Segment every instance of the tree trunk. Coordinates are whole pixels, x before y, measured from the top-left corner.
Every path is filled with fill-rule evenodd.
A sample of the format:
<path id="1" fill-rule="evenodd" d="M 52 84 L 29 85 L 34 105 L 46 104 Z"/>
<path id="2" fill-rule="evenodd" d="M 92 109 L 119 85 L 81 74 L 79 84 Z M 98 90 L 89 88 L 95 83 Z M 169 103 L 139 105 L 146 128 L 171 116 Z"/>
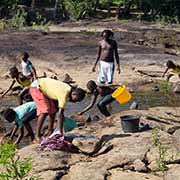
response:
<path id="1" fill-rule="evenodd" d="M 108 9 L 107 7 L 108 11 L 108 17 L 112 16 L 111 15 L 111 1 L 108 1 Z"/>
<path id="2" fill-rule="evenodd" d="M 128 2 L 126 5 L 125 3 L 124 13 L 124 17 L 128 17 L 130 15 L 130 11 L 132 3 L 132 1 Z"/>
<path id="3" fill-rule="evenodd" d="M 57 12 L 58 4 L 60 0 L 56 0 L 55 3 L 54 7 L 54 11 L 53 16 L 56 21 L 57 16 Z"/>
<path id="4" fill-rule="evenodd" d="M 116 18 L 119 19 L 122 13 L 121 6 L 121 5 L 120 3 L 117 7 L 116 12 Z"/>
<path id="5" fill-rule="evenodd" d="M 130 10 L 133 3 L 133 1 L 129 1 L 127 2 L 125 1 L 124 5 L 124 9 L 121 9 L 121 4 L 118 5 L 117 12 L 117 16 L 118 18 L 123 17 L 128 17 L 130 14 Z"/>
<path id="6" fill-rule="evenodd" d="M 35 6 L 36 0 L 32 0 L 31 5 L 32 8 L 36 7 Z"/>
<path id="7" fill-rule="evenodd" d="M 94 8 L 94 12 L 96 12 L 96 11 L 99 6 L 99 0 L 96 0 Z"/>

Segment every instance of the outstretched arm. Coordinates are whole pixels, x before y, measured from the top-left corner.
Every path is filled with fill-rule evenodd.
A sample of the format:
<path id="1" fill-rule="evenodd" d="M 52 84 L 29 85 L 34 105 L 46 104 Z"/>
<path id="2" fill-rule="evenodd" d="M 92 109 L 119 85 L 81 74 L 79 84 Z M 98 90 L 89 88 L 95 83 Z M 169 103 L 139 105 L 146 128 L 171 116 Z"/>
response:
<path id="1" fill-rule="evenodd" d="M 13 80 L 12 84 L 10 86 L 1 96 L 1 99 L 3 97 L 11 90 L 15 83 L 15 80 Z"/>
<path id="2" fill-rule="evenodd" d="M 10 137 L 14 129 L 15 125 L 14 125 L 12 129 L 3 135 L 0 140 L 0 143 L 1 145 L 6 137 Z"/>
<path id="3" fill-rule="evenodd" d="M 17 139 L 14 143 L 15 144 L 19 144 L 19 143 L 23 137 L 24 135 L 24 127 L 20 128 L 19 131 L 20 131 Z"/>
<path id="4" fill-rule="evenodd" d="M 85 108 L 84 110 L 79 113 L 79 115 L 81 115 L 89 110 L 93 107 L 96 102 L 97 98 L 98 95 L 93 95 L 90 105 Z"/>
<path id="5" fill-rule="evenodd" d="M 121 70 L 120 69 L 120 64 L 119 60 L 118 47 L 116 41 L 115 42 L 115 47 L 114 52 L 115 50 L 115 56 L 116 62 L 118 67 L 117 68 L 118 73 L 120 74 Z"/>
<path id="6" fill-rule="evenodd" d="M 32 68 L 33 80 L 36 80 L 37 78 L 37 74 L 35 69 L 33 65 Z"/>
<path id="7" fill-rule="evenodd" d="M 10 135 L 10 139 L 12 140 L 14 135 L 15 135 L 18 129 L 18 125 L 16 124 L 14 124 Z"/>
<path id="8" fill-rule="evenodd" d="M 98 56 L 94 65 L 92 69 L 93 72 L 95 72 L 96 66 L 100 58 L 101 54 L 101 46 L 99 44 L 98 52 Z"/>
<path id="9" fill-rule="evenodd" d="M 167 72 L 169 69 L 170 68 L 166 68 L 166 69 L 163 74 L 162 77 L 164 77 Z"/>

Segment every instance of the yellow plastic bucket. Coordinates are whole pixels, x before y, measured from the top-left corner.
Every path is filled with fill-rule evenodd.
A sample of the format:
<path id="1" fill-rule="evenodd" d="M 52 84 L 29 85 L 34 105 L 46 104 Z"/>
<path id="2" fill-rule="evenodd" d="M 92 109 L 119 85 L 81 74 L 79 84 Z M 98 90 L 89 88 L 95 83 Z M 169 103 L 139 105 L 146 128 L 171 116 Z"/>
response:
<path id="1" fill-rule="evenodd" d="M 128 102 L 132 97 L 132 96 L 126 88 L 126 86 L 124 85 L 122 86 L 121 86 L 114 91 L 112 95 L 112 97 L 116 99 L 120 104 L 124 104 Z"/>

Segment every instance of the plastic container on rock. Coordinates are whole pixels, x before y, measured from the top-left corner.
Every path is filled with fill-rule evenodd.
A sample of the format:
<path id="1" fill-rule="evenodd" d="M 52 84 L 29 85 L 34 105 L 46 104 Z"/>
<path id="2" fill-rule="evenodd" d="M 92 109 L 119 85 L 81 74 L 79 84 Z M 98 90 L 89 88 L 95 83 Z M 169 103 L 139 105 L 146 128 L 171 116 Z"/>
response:
<path id="1" fill-rule="evenodd" d="M 121 125 L 124 132 L 138 132 L 139 130 L 139 128 L 140 116 L 126 115 L 127 116 L 122 116 L 120 117 L 121 121 Z"/>

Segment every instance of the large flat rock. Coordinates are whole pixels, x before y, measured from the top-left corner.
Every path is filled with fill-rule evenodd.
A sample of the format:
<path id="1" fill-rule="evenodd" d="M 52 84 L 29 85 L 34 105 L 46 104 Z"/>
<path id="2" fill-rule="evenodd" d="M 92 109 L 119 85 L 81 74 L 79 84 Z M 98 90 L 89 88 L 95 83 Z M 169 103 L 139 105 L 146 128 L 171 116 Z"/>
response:
<path id="1" fill-rule="evenodd" d="M 141 120 L 145 123 L 144 119 L 147 115 L 148 111 L 133 110 L 129 111 L 125 111 L 88 125 L 81 128 L 74 129 L 70 134 L 74 134 L 78 137 L 85 137 L 74 139 L 74 142 L 83 150 L 81 153 L 75 154 L 59 151 L 46 151 L 44 152 L 40 151 L 37 145 L 32 145 L 19 150 L 20 157 L 32 157 L 33 161 L 33 169 L 31 173 L 35 175 L 40 175 L 45 180 L 46 173 L 50 173 L 52 178 L 58 175 L 56 174 L 62 175 L 61 179 L 64 180 L 103 180 L 106 178 L 110 178 L 107 180 L 120 179 L 124 177 L 131 179 L 148 179 L 159 180 L 163 178 L 147 173 L 145 174 L 141 172 L 149 172 L 148 169 L 153 171 L 158 169 L 157 159 L 159 158 L 159 152 L 158 148 L 154 146 L 153 134 L 154 130 L 149 130 L 132 133 L 124 133 L 121 127 L 120 120 L 120 116 L 125 115 L 141 115 Z M 159 129 L 157 137 L 166 149 L 165 160 L 167 164 L 174 164 L 180 161 L 180 156 L 178 155 L 180 151 L 180 142 L 176 140 L 174 136 L 166 132 Z M 177 176 L 177 171 L 174 172 L 169 169 L 168 173 Z M 154 116 L 158 116 L 161 114 L 153 113 Z M 148 118 L 145 122 L 151 122 Z M 152 124 L 156 127 L 157 122 Z M 153 108 L 153 111 L 150 110 L 150 112 L 156 112 Z M 163 110 L 167 112 L 167 108 Z M 98 150 L 96 148 L 98 144 Z M 121 167 L 121 170 L 117 169 Z M 130 170 L 125 172 L 124 170 Z"/>
<path id="2" fill-rule="evenodd" d="M 142 173 L 134 172 L 127 171 L 123 172 L 122 169 L 115 169 L 110 171 L 110 174 L 107 178 L 107 180 L 122 180 L 120 179 L 125 180 L 148 180 L 146 179 L 151 180 L 163 180 L 163 178 L 162 177 L 154 176 L 156 175 Z"/>

